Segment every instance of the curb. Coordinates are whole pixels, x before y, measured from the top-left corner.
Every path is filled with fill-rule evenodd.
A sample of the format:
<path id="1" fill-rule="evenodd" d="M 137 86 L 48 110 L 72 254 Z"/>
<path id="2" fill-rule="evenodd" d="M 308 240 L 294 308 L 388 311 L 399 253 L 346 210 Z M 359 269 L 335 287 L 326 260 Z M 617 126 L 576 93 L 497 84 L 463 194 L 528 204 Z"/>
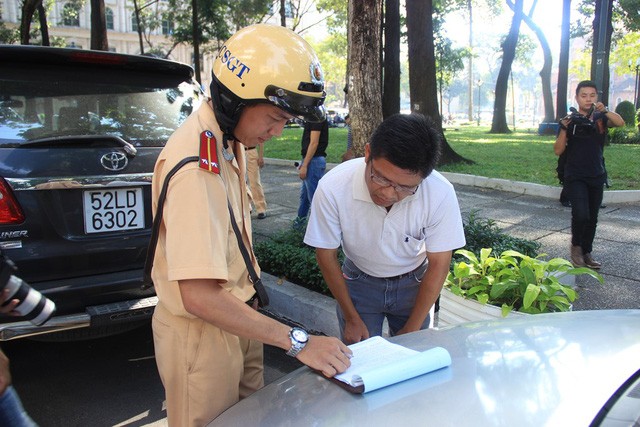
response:
<path id="1" fill-rule="evenodd" d="M 307 329 L 330 336 L 340 336 L 339 328 L 336 313 L 336 303 L 332 298 L 307 289 L 266 273 L 262 272 L 261 279 L 268 292 L 270 304 L 265 308 L 269 311 L 303 326 Z"/>
<path id="2" fill-rule="evenodd" d="M 495 178 L 491 178 L 458 173 L 446 172 L 439 172 L 453 184 L 492 189 L 526 195 L 541 197 L 558 200 L 561 192 L 561 187 L 557 186 L 553 186 Z M 631 203 L 640 202 L 640 190 L 604 190 L 603 203 Z M 265 158 L 265 163 L 280 166 L 293 166 L 294 161 L 281 159 Z M 333 163 L 327 163 L 327 171 L 337 165 Z"/>

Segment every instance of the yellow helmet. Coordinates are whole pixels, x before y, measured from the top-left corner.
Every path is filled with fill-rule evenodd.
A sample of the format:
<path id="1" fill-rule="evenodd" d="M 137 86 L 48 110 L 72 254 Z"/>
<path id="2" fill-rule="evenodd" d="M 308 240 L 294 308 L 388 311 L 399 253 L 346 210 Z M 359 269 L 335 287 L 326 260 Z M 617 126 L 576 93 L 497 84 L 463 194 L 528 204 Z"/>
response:
<path id="1" fill-rule="evenodd" d="M 322 122 L 325 118 L 325 110 L 323 103 L 325 98 L 323 73 L 318 59 L 312 47 L 299 35 L 284 27 L 265 24 L 256 24 L 244 28 L 235 33 L 219 50 L 213 64 L 211 90 L 217 120 L 225 134 L 232 135 L 244 106 L 262 102 L 271 103 L 304 120 L 312 122 Z"/>

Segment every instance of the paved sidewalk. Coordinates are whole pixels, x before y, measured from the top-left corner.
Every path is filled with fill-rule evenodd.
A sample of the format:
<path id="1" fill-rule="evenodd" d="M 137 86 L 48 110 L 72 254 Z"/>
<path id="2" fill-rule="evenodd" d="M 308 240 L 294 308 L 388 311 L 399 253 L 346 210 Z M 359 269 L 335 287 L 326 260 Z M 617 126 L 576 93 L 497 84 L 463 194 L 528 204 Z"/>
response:
<path id="1" fill-rule="evenodd" d="M 514 236 L 535 240 L 541 243 L 541 251 L 550 256 L 568 258 L 570 235 L 570 208 L 563 207 L 558 201 L 559 188 L 500 180 L 489 180 L 457 174 L 446 174 L 455 187 L 463 215 L 475 210 L 478 216 L 495 220 L 498 226 Z M 636 271 L 640 261 L 640 202 L 619 203 L 615 200 L 638 200 L 640 192 L 605 192 L 606 208 L 601 209 L 593 254 L 603 265 L 601 272 L 606 280 L 604 286 L 589 277 L 579 277 L 576 282 L 580 297 L 574 304 L 574 310 L 629 308 L 640 308 L 640 275 Z M 268 206 L 267 218 L 253 221 L 254 237 L 258 241 L 290 226 L 296 215 L 299 198 L 300 181 L 293 161 L 267 159 L 261 174 Z M 477 185 L 507 188 L 512 191 L 505 191 L 475 186 Z"/>

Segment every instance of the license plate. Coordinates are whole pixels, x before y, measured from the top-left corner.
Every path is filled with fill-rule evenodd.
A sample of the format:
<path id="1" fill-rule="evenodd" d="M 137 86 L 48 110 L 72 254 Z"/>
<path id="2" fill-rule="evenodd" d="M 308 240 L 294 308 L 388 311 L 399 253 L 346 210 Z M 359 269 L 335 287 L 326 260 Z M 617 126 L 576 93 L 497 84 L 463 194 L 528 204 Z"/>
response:
<path id="1" fill-rule="evenodd" d="M 94 190 L 88 190 L 84 191 L 84 220 L 86 233 L 97 233 L 139 229 L 144 228 L 144 210 L 143 193 L 142 188 L 128 188 L 124 189 Z"/>

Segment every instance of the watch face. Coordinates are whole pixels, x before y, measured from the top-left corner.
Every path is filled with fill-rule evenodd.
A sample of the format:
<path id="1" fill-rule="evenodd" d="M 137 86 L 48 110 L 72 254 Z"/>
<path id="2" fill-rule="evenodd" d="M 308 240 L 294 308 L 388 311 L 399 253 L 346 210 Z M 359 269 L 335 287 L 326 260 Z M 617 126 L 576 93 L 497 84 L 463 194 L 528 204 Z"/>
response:
<path id="1" fill-rule="evenodd" d="M 294 328 L 291 333 L 292 337 L 297 341 L 301 343 L 303 343 L 307 342 L 308 338 L 308 334 L 303 330 L 298 328 Z"/>

